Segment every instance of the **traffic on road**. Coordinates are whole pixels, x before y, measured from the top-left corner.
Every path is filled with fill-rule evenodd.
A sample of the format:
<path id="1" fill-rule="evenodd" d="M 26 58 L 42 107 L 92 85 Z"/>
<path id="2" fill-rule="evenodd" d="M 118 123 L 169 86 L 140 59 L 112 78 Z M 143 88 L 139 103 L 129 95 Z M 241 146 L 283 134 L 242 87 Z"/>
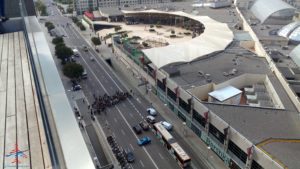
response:
<path id="1" fill-rule="evenodd" d="M 177 169 L 189 166 L 191 160 L 187 154 L 183 154 L 184 150 L 175 142 L 168 142 L 161 143 L 161 139 L 157 138 L 158 133 L 161 132 L 161 138 L 165 137 L 162 131 L 159 130 L 157 126 L 161 125 L 168 133 L 172 133 L 172 124 L 162 118 L 156 110 L 144 99 L 140 97 L 138 102 L 131 90 L 127 90 L 126 83 L 119 80 L 118 76 L 114 73 L 112 68 L 107 65 L 99 56 L 99 55 L 82 36 L 76 28 L 72 24 L 72 20 L 61 15 L 60 11 L 48 1 L 48 10 L 52 15 L 45 20 L 52 21 L 63 35 L 66 45 L 72 47 L 74 55 L 74 61 L 83 65 L 84 69 L 81 80 L 75 83 L 71 83 L 69 79 L 60 74 L 66 90 L 71 89 L 69 93 L 71 105 L 74 105 L 74 117 L 80 117 L 79 125 L 84 129 L 84 123 L 89 124 L 93 123 L 104 131 L 106 137 L 105 141 L 109 142 L 110 148 L 122 168 L 147 169 Z M 84 103 L 75 109 L 76 104 L 79 100 L 74 97 L 79 91 L 83 93 L 83 97 L 80 98 Z M 61 64 L 53 54 L 55 60 L 58 68 L 60 70 Z M 106 165 L 99 160 L 100 166 Z M 49 34 L 48 38 L 51 42 L 51 37 Z M 173 149 L 171 154 L 167 151 Z M 79 108 L 85 105 L 85 109 Z M 93 139 L 98 139 L 95 137 L 89 137 Z M 167 150 L 164 146 L 167 145 Z M 39 21 L 42 23 L 46 21 Z M 101 158 L 96 155 L 98 159 Z"/>

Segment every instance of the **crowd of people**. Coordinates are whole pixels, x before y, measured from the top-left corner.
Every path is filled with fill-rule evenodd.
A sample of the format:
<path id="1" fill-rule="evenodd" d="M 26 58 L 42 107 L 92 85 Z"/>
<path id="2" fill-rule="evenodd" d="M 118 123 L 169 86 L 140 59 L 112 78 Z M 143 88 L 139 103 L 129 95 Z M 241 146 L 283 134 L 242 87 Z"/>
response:
<path id="1" fill-rule="evenodd" d="M 126 98 L 131 97 L 131 94 L 127 93 L 129 92 L 124 92 L 116 91 L 116 93 L 114 95 L 110 96 L 106 94 L 105 94 L 102 96 L 98 96 L 98 97 L 94 95 L 94 99 L 95 99 L 93 103 L 92 104 L 91 108 L 91 112 L 95 114 L 101 114 L 101 112 L 102 112 L 106 113 L 105 109 L 112 106 L 117 104 L 122 101 L 128 99 Z"/>

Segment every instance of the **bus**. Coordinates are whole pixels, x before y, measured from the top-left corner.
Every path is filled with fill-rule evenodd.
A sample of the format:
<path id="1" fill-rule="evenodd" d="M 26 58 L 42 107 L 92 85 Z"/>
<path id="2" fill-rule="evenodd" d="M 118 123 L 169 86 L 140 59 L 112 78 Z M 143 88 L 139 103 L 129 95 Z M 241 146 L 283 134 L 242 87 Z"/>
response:
<path id="1" fill-rule="evenodd" d="M 173 136 L 168 132 L 160 122 L 158 122 L 153 125 L 153 126 L 155 133 L 155 134 L 164 145 L 169 149 L 171 148 L 170 144 L 174 142 L 175 142 L 175 140 Z"/>
<path id="2" fill-rule="evenodd" d="M 191 162 L 191 158 L 189 156 L 182 148 L 177 142 L 171 144 L 171 153 L 176 160 L 178 164 L 179 164 L 181 168 L 185 168 L 189 167 Z"/>
<path id="3" fill-rule="evenodd" d="M 162 142 L 165 147 L 167 147 L 169 153 L 174 157 L 181 168 L 186 168 L 190 167 L 191 162 L 191 158 L 188 155 L 181 147 L 176 141 L 174 137 L 168 132 L 160 122 L 158 122 L 153 125 L 153 130 L 157 138 Z"/>

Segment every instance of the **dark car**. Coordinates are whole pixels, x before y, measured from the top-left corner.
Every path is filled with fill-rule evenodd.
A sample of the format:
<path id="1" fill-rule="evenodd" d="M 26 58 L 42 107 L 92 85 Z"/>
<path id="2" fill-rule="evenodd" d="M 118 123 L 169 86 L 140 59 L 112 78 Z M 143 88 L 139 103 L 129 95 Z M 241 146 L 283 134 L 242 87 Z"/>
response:
<path id="1" fill-rule="evenodd" d="M 145 131 L 149 130 L 149 124 L 147 122 L 143 121 L 142 120 L 139 124 L 144 131 Z"/>
<path id="2" fill-rule="evenodd" d="M 136 134 L 141 134 L 142 133 L 142 129 L 139 125 L 135 125 L 134 127 L 133 125 L 133 129 Z"/>
<path id="3" fill-rule="evenodd" d="M 128 150 L 124 150 L 124 155 L 127 161 L 127 162 L 132 163 L 134 162 L 135 158 L 134 154 L 133 153 L 130 149 L 126 149 Z"/>
<path id="4" fill-rule="evenodd" d="M 88 52 L 88 47 L 87 46 L 83 46 L 83 50 L 86 52 Z"/>

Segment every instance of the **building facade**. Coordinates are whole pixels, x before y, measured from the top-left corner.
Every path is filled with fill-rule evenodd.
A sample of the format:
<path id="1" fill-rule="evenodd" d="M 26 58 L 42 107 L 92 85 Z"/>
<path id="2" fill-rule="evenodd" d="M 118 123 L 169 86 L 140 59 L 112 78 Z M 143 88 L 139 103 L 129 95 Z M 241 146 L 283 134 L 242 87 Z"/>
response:
<path id="1" fill-rule="evenodd" d="M 97 10 L 98 6 L 98 1 L 96 0 L 75 0 L 74 2 L 74 6 L 78 15 L 84 14 L 83 13 L 84 11 L 91 10 Z"/>
<path id="2" fill-rule="evenodd" d="M 75 2 L 74 3 L 77 14 L 81 14 L 85 11 L 91 9 L 95 10 L 99 7 L 127 7 L 133 5 L 147 4 L 151 4 L 164 3 L 171 2 L 171 0 L 97 0 L 75 0 Z"/>

